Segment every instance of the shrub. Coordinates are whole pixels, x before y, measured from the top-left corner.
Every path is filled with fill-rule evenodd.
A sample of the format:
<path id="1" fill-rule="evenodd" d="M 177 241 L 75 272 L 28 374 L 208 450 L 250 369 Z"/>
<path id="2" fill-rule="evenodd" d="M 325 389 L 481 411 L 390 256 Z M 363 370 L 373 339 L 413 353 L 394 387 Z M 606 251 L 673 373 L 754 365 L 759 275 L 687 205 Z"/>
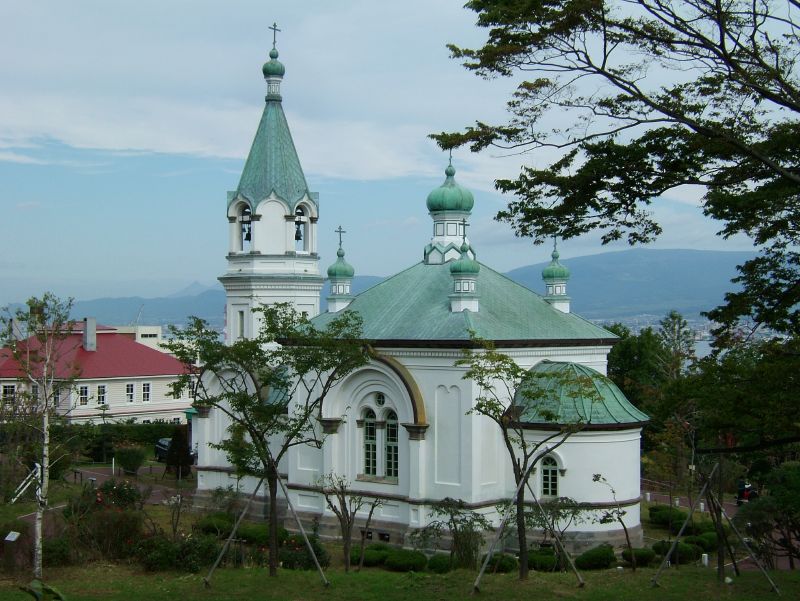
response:
<path id="1" fill-rule="evenodd" d="M 111 506 L 122 509 L 130 509 L 141 508 L 143 504 L 143 495 L 137 486 L 126 480 L 119 482 L 113 478 L 104 482 L 97 490 L 95 494 L 95 499 L 96 505 Z"/>
<path id="2" fill-rule="evenodd" d="M 580 555 L 575 559 L 575 563 L 578 569 L 585 570 L 606 569 L 612 566 L 616 561 L 616 557 L 613 549 L 610 545 L 604 544 L 588 550 Z"/>
<path id="3" fill-rule="evenodd" d="M 302 569 L 306 570 L 315 569 L 314 561 L 310 553 L 302 536 L 298 535 L 289 535 L 286 540 L 283 546 L 279 551 L 279 559 L 283 567 L 289 569 Z M 323 567 L 327 567 L 330 562 L 330 557 L 328 553 L 321 545 L 317 537 L 311 536 L 309 540 L 319 563 Z"/>
<path id="4" fill-rule="evenodd" d="M 428 569 L 433 572 L 439 574 L 448 573 L 451 569 L 451 559 L 449 554 L 439 553 L 432 556 L 428 561 Z"/>
<path id="5" fill-rule="evenodd" d="M 143 465 L 146 455 L 145 450 L 140 447 L 117 447 L 114 452 L 114 456 L 116 461 L 122 468 L 125 474 L 136 475 L 139 468 Z"/>
<path id="6" fill-rule="evenodd" d="M 681 541 L 687 544 L 694 545 L 706 552 L 711 552 L 715 550 L 717 545 L 717 538 L 715 533 L 707 533 L 704 535 L 697 535 L 684 537 Z"/>
<path id="7" fill-rule="evenodd" d="M 366 567 L 373 567 L 383 565 L 392 547 L 384 543 L 376 543 L 365 547 L 363 565 Z M 358 565 L 360 560 L 360 547 L 356 547 L 351 550 L 351 565 Z"/>
<path id="8" fill-rule="evenodd" d="M 654 550 L 647 548 L 633 548 L 633 556 L 636 558 L 636 567 L 645 567 L 652 563 L 656 556 L 656 552 Z M 622 552 L 622 556 L 623 560 L 632 565 L 631 556 L 631 551 L 626 547 Z"/>
<path id="9" fill-rule="evenodd" d="M 210 565 L 215 561 L 220 548 L 216 537 L 209 535 L 189 536 L 175 541 L 162 534 L 143 539 L 136 547 L 136 555 L 146 571 L 173 570 L 196 572 Z"/>
<path id="10" fill-rule="evenodd" d="M 652 506 L 650 509 L 650 521 L 654 524 L 665 527 L 671 527 L 675 529 L 679 529 L 685 520 L 688 514 L 686 512 L 676 508 L 663 505 L 665 506 Z"/>
<path id="11" fill-rule="evenodd" d="M 258 524 L 242 522 L 236 532 L 236 537 L 243 540 L 248 543 L 260 546 L 268 546 L 269 536 L 268 524 Z M 280 531 L 279 533 L 279 541 L 280 539 Z"/>
<path id="12" fill-rule="evenodd" d="M 71 551 L 73 546 L 70 540 L 63 536 L 60 537 L 50 538 L 42 540 L 42 554 L 44 565 L 48 567 L 66 566 L 72 564 L 72 556 Z"/>
<path id="13" fill-rule="evenodd" d="M 690 563 L 696 561 L 702 553 L 702 549 L 694 545 L 683 542 L 679 542 L 676 548 L 675 557 L 669 559 L 674 563 Z M 659 556 L 664 556 L 668 553 L 672 543 L 667 541 L 662 540 L 654 544 L 652 548 Z"/>
<path id="14" fill-rule="evenodd" d="M 502 553 L 497 553 L 492 556 L 486 569 L 493 572 L 502 573 L 507 573 L 512 572 L 518 569 L 518 563 L 517 558 L 512 555 Z M 481 560 L 485 561 L 485 554 Z"/>
<path id="15" fill-rule="evenodd" d="M 403 549 L 392 549 L 388 554 L 385 560 L 385 565 L 390 571 L 405 572 L 412 571 L 419 572 L 425 569 L 427 562 L 427 558 L 422 552 Z"/>
<path id="16" fill-rule="evenodd" d="M 142 535 L 144 520 L 144 516 L 141 511 L 104 508 L 87 516 L 85 520 L 84 531 L 94 543 L 94 547 L 98 549 L 104 557 L 113 559 L 129 557 L 135 550 L 134 544 Z"/>
<path id="17" fill-rule="evenodd" d="M 204 534 L 214 535 L 220 538 L 229 536 L 234 524 L 234 519 L 229 514 L 223 513 L 213 513 L 200 518 L 194 525 L 194 529 Z"/>
<path id="18" fill-rule="evenodd" d="M 545 571 L 549 572 L 555 570 L 558 562 L 556 556 L 552 554 L 541 554 L 534 552 L 529 552 L 528 559 L 529 567 L 537 571 Z"/>

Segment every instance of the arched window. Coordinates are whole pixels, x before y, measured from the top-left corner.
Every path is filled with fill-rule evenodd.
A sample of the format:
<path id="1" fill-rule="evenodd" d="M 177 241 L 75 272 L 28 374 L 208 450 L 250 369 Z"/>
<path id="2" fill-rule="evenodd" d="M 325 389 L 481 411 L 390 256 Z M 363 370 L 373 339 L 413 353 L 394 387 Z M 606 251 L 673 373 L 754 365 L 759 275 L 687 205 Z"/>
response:
<path id="1" fill-rule="evenodd" d="M 554 458 L 547 456 L 542 461 L 542 496 L 558 497 L 558 466 L 556 461 Z"/>
<path id="2" fill-rule="evenodd" d="M 295 251 L 308 251 L 309 249 L 308 220 L 306 216 L 306 212 L 303 207 L 298 206 L 295 211 L 295 233 L 294 237 L 295 241 Z"/>
<path id="3" fill-rule="evenodd" d="M 399 470 L 399 454 L 398 441 L 399 443 L 398 421 L 396 413 L 390 410 L 387 414 L 386 420 L 385 457 L 386 461 L 385 466 L 385 478 L 397 479 Z"/>
<path id="4" fill-rule="evenodd" d="M 376 425 L 376 417 L 374 411 L 368 408 L 364 413 L 364 475 L 377 476 L 377 448 Z"/>
<path id="5" fill-rule="evenodd" d="M 252 217 L 250 207 L 245 206 L 240 209 L 239 219 L 241 230 L 240 228 L 239 250 L 247 252 L 252 248 Z"/>

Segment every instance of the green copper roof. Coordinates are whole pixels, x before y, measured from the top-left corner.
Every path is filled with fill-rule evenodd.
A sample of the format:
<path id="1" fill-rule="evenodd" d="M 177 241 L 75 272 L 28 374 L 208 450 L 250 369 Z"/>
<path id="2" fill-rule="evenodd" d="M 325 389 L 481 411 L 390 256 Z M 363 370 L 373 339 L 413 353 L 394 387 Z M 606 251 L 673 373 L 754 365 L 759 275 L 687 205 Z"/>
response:
<path id="1" fill-rule="evenodd" d="M 544 360 L 531 368 L 517 391 L 514 403 L 522 407 L 520 422 L 532 424 L 550 423 L 555 424 L 578 424 L 601 426 L 643 423 L 650 418 L 631 404 L 617 386 L 608 378 L 590 367 L 575 363 Z"/>
<path id="2" fill-rule="evenodd" d="M 269 52 L 270 60 L 263 65 L 262 72 L 265 78 L 273 76 L 282 77 L 285 73 L 285 67 L 281 62 L 277 60 L 279 54 L 276 48 L 274 48 Z"/>
<path id="3" fill-rule="evenodd" d="M 435 189 L 428 195 L 426 203 L 429 212 L 452 211 L 458 211 L 469 212 L 473 208 L 474 202 L 474 197 L 470 191 L 456 183 L 454 178 L 455 170 L 452 165 L 448 165 L 445 171 L 446 177 L 445 182 L 439 187 Z"/>
<path id="4" fill-rule="evenodd" d="M 590 343 L 614 340 L 616 336 L 574 314 L 560 312 L 547 303 L 542 297 L 481 263 L 476 285 L 480 293 L 480 310 L 476 312 L 465 311 L 457 313 L 451 312 L 449 296 L 453 287 L 449 263 L 431 265 L 419 263 L 357 295 L 347 308 L 361 314 L 364 324 L 364 337 L 371 340 L 438 341 L 469 342 L 472 329 L 481 337 L 497 341 L 551 341 L 583 339 Z M 312 320 L 316 325 L 323 326 L 336 314 L 323 313 Z"/>
<path id="5" fill-rule="evenodd" d="M 477 274 L 480 270 L 480 264 L 476 260 L 469 258 L 468 253 L 470 247 L 465 241 L 461 248 L 461 255 L 459 259 L 451 262 L 450 265 L 450 271 L 452 275 L 463 274 Z"/>
<path id="6" fill-rule="evenodd" d="M 542 272 L 542 277 L 544 281 L 559 280 L 568 280 L 570 276 L 570 273 L 568 268 L 559 262 L 559 254 L 555 247 L 551 255 L 551 263 L 544 268 Z"/>
<path id="7" fill-rule="evenodd" d="M 290 210 L 309 190 L 280 101 L 269 96 L 262 117 L 240 179 L 237 191 L 254 205 L 269 196 L 273 192 L 290 205 Z"/>
<path id="8" fill-rule="evenodd" d="M 354 275 L 354 268 L 344 260 L 345 253 L 341 246 L 337 251 L 337 260 L 327 268 L 327 274 L 329 278 L 352 278 Z"/>

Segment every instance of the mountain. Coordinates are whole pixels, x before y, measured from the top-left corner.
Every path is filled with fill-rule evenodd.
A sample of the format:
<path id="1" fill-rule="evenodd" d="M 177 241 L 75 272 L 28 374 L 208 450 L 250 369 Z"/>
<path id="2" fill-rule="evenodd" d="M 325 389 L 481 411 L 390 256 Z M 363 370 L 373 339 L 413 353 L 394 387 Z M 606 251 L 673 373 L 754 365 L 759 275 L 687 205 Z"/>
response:
<path id="1" fill-rule="evenodd" d="M 646 315 L 663 316 L 673 308 L 687 317 L 694 317 L 722 303 L 725 292 L 735 289 L 730 280 L 736 275 L 736 266 L 753 257 L 754 252 L 636 249 L 573 258 L 561 262 L 570 269 L 571 277 L 567 287 L 573 311 L 589 319 L 610 319 Z M 515 269 L 505 275 L 535 291 L 542 293 L 541 271 L 547 262 Z"/>
<path id="2" fill-rule="evenodd" d="M 573 311 L 589 319 L 610 320 L 650 315 L 660 318 L 673 309 L 692 319 L 721 303 L 725 292 L 734 289 L 730 281 L 736 273 L 736 266 L 752 257 L 754 253 L 683 250 L 632 249 L 562 260 L 571 273 L 568 289 Z M 221 286 L 210 287 L 195 283 L 168 297 L 156 298 L 129 297 L 125 298 L 106 298 L 74 302 L 73 317 L 95 316 L 100 323 L 115 325 L 185 323 L 187 316 L 194 315 L 207 320 L 214 327 L 220 329 L 224 326 L 225 293 Z M 541 271 L 547 262 L 511 270 L 506 276 L 539 293 L 543 293 Z M 376 276 L 355 276 L 351 286 L 356 295 L 384 279 Z M 325 310 L 329 287 L 327 281 L 322 291 L 321 311 Z"/>

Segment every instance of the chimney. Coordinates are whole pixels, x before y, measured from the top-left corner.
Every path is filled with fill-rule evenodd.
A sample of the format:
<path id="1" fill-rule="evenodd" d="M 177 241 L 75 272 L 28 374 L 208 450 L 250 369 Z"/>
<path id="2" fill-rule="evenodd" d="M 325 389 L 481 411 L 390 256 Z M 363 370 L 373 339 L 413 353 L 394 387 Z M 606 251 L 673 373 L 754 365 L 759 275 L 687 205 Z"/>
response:
<path id="1" fill-rule="evenodd" d="M 93 317 L 88 317 L 83 319 L 83 346 L 84 350 L 92 352 L 97 351 L 96 319 Z"/>

